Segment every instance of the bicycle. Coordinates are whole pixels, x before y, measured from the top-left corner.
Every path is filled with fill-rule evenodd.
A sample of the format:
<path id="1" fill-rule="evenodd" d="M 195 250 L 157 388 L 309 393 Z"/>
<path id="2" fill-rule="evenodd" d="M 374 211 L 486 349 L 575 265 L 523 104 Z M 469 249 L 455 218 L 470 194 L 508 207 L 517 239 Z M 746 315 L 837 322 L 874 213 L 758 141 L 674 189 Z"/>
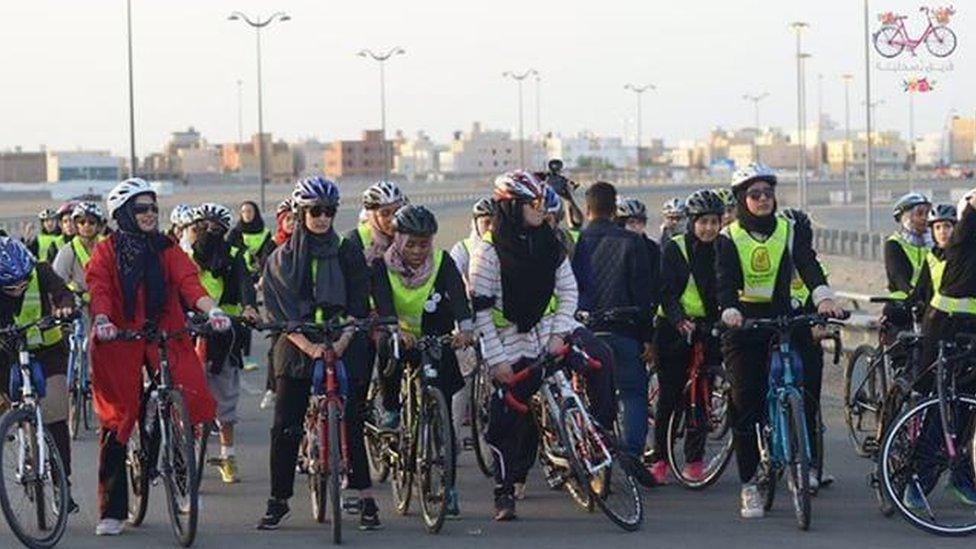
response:
<path id="1" fill-rule="evenodd" d="M 826 318 L 818 314 L 809 314 L 765 319 L 746 319 L 739 330 L 755 330 L 772 331 L 774 335 L 769 357 L 768 388 L 766 398 L 767 410 L 760 423 L 756 425 L 760 462 L 758 487 L 764 498 L 764 510 L 769 511 L 773 504 L 778 478 L 788 469 L 793 506 L 798 526 L 802 531 L 809 528 L 811 517 L 809 474 L 812 454 L 807 430 L 803 388 L 803 368 L 802 359 L 792 344 L 792 333 L 795 329 L 836 324 L 840 321 Z"/>
<path id="2" fill-rule="evenodd" d="M 141 330 L 120 330 L 116 341 L 143 341 L 157 346 L 159 351 L 159 366 L 155 373 L 145 370 L 140 418 L 127 444 L 126 464 L 130 489 L 128 522 L 134 526 L 142 525 L 148 508 L 149 485 L 161 477 L 166 491 L 167 509 L 173 534 L 180 546 L 189 547 L 195 539 L 198 524 L 200 471 L 198 467 L 200 456 L 196 447 L 194 426 L 191 421 L 182 390 L 173 383 L 169 361 L 168 342 L 190 336 L 202 335 L 210 332 L 206 318 L 188 314 L 186 327 L 172 332 L 161 330 L 155 325 L 148 324 Z"/>
<path id="3" fill-rule="evenodd" d="M 858 456 L 872 458 L 877 455 L 879 442 L 885 431 L 885 423 L 894 417 L 886 411 L 885 403 L 890 400 L 889 392 L 895 388 L 893 382 L 907 366 L 914 363 L 920 347 L 921 338 L 916 327 L 910 332 L 890 334 L 891 326 L 883 317 L 877 347 L 865 344 L 856 348 L 846 366 L 844 374 L 844 414 L 849 436 Z M 903 303 L 903 301 L 887 297 L 871 297 L 870 303 Z M 912 318 L 917 318 L 917 308 L 913 307 Z"/>
<path id="4" fill-rule="evenodd" d="M 667 454 L 671 469 L 680 484 L 688 489 L 699 490 L 711 485 L 721 476 L 731 459 L 733 445 L 731 421 L 729 415 L 730 387 L 721 364 L 706 364 L 706 351 L 704 338 L 711 334 L 711 328 L 696 326 L 695 332 L 690 334 L 687 339 L 692 348 L 688 366 L 688 380 L 685 385 L 680 403 L 670 415 L 667 425 Z M 693 477 L 686 473 L 687 464 L 698 461 L 704 464 L 700 474 Z"/>
<path id="5" fill-rule="evenodd" d="M 491 378 L 487 368 L 482 359 L 481 341 L 475 348 L 477 353 L 477 365 L 471 385 L 471 395 L 470 399 L 471 413 L 470 427 L 476 460 L 479 470 L 487 477 L 491 478 L 493 474 L 493 459 L 492 452 L 485 438 L 490 414 L 490 399 L 493 389 Z"/>
<path id="6" fill-rule="evenodd" d="M 76 316 L 57 318 L 49 316 L 32 323 L 0 329 L 0 341 L 5 341 L 5 347 L 18 356 L 18 362 L 10 368 L 11 379 L 9 396 L 13 407 L 0 419 L 0 472 L 0 507 L 12 532 L 25 546 L 36 549 L 45 549 L 55 546 L 64 534 L 67 523 L 70 493 L 64 465 L 51 435 L 45 431 L 40 402 L 46 393 L 45 380 L 40 364 L 35 361 L 28 347 L 29 332 L 44 331 L 66 325 L 74 321 Z"/>
<path id="7" fill-rule="evenodd" d="M 637 531 L 643 522 L 643 498 L 634 478 L 620 467 L 615 445 L 606 442 L 614 437 L 599 428 L 591 418 L 582 400 L 573 388 L 564 367 L 574 367 L 564 359 L 571 356 L 582 357 L 586 366 L 574 366 L 596 368 L 599 363 L 588 357 L 574 344 L 571 337 L 569 342 L 558 355 L 546 354 L 514 375 L 508 383 L 503 397 L 507 407 L 526 415 L 530 410 L 529 405 L 517 400 L 510 389 L 541 370 L 543 379 L 539 392 L 546 416 L 558 433 L 558 446 L 569 465 L 569 470 L 577 483 L 587 491 L 589 496 L 610 520 L 626 531 Z"/>
<path id="8" fill-rule="evenodd" d="M 411 502 L 413 485 L 416 480 L 423 521 L 427 532 L 434 534 L 439 532 L 446 516 L 448 491 L 454 487 L 454 473 L 455 447 L 447 399 L 437 386 L 438 368 L 441 358 L 442 346 L 452 343 L 453 334 L 437 336 L 422 336 L 415 345 L 421 357 L 417 364 L 407 361 L 401 382 L 400 399 L 402 408 L 400 425 L 388 447 L 392 492 L 396 511 L 402 515 L 408 513 Z"/>
<path id="9" fill-rule="evenodd" d="M 253 329 L 277 331 L 283 334 L 299 333 L 321 337 L 330 351 L 324 358 L 315 360 L 313 364 L 312 393 L 305 416 L 303 436 L 299 446 L 298 469 L 308 476 L 309 490 L 313 519 L 319 523 L 325 522 L 328 514 L 332 527 L 332 538 L 335 545 L 342 542 L 341 516 L 342 512 L 341 493 L 349 467 L 347 431 L 344 417 L 345 401 L 348 390 L 348 378 L 343 365 L 331 348 L 345 330 L 368 331 L 379 326 L 396 325 L 397 318 L 374 318 L 362 320 L 346 320 L 336 317 L 324 324 L 287 322 L 273 323 L 256 323 Z"/>
<path id="10" fill-rule="evenodd" d="M 950 478 L 960 475 L 970 483 L 973 475 L 976 440 L 973 436 L 973 420 L 976 416 L 976 395 L 958 390 L 960 385 L 971 387 L 976 379 L 973 366 L 976 355 L 976 334 L 956 334 L 952 341 L 940 341 L 936 361 L 923 372 L 934 377 L 934 393 L 918 402 L 911 404 L 892 424 L 885 436 L 879 457 L 882 483 L 886 497 L 909 523 L 924 531 L 944 536 L 962 536 L 976 531 L 976 515 L 969 506 L 956 504 L 950 496 L 940 497 L 939 491 L 933 490 L 943 472 L 950 471 Z M 913 498 L 916 506 L 910 507 L 904 500 Z"/>
<path id="11" fill-rule="evenodd" d="M 68 423 L 71 439 L 76 440 L 83 429 L 88 432 L 93 429 L 92 421 L 94 417 L 92 394 L 88 358 L 88 343 L 85 318 L 81 314 L 72 323 L 70 333 L 68 337 L 69 345 L 69 356 L 67 366 L 67 383 L 69 400 Z"/>
<path id="12" fill-rule="evenodd" d="M 953 31 L 940 21 L 944 20 L 947 24 L 949 17 L 954 13 L 950 7 L 948 12 L 937 10 L 935 15 L 939 20 L 933 21 L 933 11 L 926 7 L 921 7 L 920 12 L 924 13 L 929 23 L 918 39 L 911 38 L 905 25 L 906 16 L 900 15 L 888 14 L 882 19 L 883 25 L 873 36 L 873 43 L 876 50 L 882 57 L 889 58 L 897 57 L 907 48 L 914 58 L 918 46 L 924 43 L 928 51 L 933 55 L 940 58 L 945 58 L 952 54 L 957 45 L 957 38 Z"/>

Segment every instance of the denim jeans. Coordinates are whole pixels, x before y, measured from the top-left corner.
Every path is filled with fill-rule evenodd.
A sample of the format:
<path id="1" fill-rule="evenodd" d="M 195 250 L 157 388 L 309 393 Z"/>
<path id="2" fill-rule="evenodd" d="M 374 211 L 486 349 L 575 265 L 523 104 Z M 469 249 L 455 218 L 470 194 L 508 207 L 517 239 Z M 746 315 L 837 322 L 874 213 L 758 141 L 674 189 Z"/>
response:
<path id="1" fill-rule="evenodd" d="M 647 399 L 648 383 L 648 374 L 641 357 L 641 344 L 636 339 L 615 334 L 600 337 L 614 352 L 614 368 L 613 377 L 617 391 L 621 412 L 618 422 L 620 428 L 622 449 L 629 455 L 638 459 L 642 456 L 646 441 L 648 425 L 647 420 L 649 411 Z"/>

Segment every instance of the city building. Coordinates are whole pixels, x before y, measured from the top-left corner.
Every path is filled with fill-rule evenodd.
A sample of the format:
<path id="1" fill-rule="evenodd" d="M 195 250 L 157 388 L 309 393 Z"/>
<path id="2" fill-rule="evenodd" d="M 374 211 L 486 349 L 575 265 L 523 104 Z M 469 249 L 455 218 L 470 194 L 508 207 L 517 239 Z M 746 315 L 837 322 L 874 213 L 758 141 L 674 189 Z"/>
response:
<path id="1" fill-rule="evenodd" d="M 244 177 L 258 179 L 260 170 L 259 143 L 263 141 L 266 163 L 266 178 L 271 183 L 292 183 L 295 177 L 295 159 L 289 144 L 281 140 L 273 142 L 271 133 L 264 133 L 262 141 L 257 134 L 253 135 L 251 141 L 247 143 L 235 143 L 225 144 L 220 147 L 222 171 L 226 173 L 232 173 Z"/>
<path id="2" fill-rule="evenodd" d="M 867 146 L 866 131 L 857 131 L 853 136 L 850 145 L 843 139 L 832 139 L 825 142 L 828 172 L 832 174 L 843 174 L 844 158 L 846 152 L 848 169 L 854 174 L 864 174 Z M 908 145 L 903 141 L 897 131 L 872 132 L 873 165 L 880 171 L 904 171 L 907 166 Z"/>
<path id="3" fill-rule="evenodd" d="M 591 132 L 581 132 L 575 136 L 568 137 L 558 136 L 550 136 L 545 138 L 546 155 L 550 158 L 560 158 L 568 169 L 635 169 L 637 165 L 637 148 L 632 145 L 624 145 L 622 137 L 603 137 Z M 646 156 L 650 159 L 653 147 L 643 147 Z"/>
<path id="4" fill-rule="evenodd" d="M 440 152 L 445 151 L 446 147 L 434 143 L 426 133 L 419 131 L 414 139 L 406 139 L 399 131 L 396 140 L 396 154 L 394 160 L 393 172 L 410 180 L 417 180 L 430 179 L 440 172 L 439 157 Z"/>
<path id="5" fill-rule="evenodd" d="M 47 153 L 42 149 L 38 151 L 28 152 L 23 151 L 19 146 L 13 150 L 0 152 L 0 183 L 28 183 L 47 182 Z"/>
<path id="6" fill-rule="evenodd" d="M 948 154 L 952 164 L 968 164 L 976 162 L 976 118 L 968 118 L 956 116 L 951 119 L 950 130 L 949 149 Z"/>
<path id="7" fill-rule="evenodd" d="M 85 181 L 117 181 L 122 178 L 124 161 L 121 157 L 113 156 L 110 151 L 80 151 L 69 151 L 47 152 L 47 182 Z"/>
<path id="8" fill-rule="evenodd" d="M 325 173 L 325 154 L 330 144 L 321 142 L 313 138 L 308 138 L 293 145 L 293 150 L 295 158 L 295 167 L 296 175 L 301 177 L 320 176 Z"/>
<path id="9" fill-rule="evenodd" d="M 365 130 L 360 140 L 337 140 L 329 144 L 325 152 L 325 174 L 331 178 L 350 177 L 375 178 L 383 177 L 392 169 L 395 151 L 391 140 L 384 140 L 382 130 Z"/>
<path id="10" fill-rule="evenodd" d="M 547 159 L 546 150 L 541 142 L 528 140 L 523 143 L 525 160 L 526 165 L 522 166 L 519 140 L 512 139 L 510 132 L 495 130 L 483 130 L 479 122 L 474 122 L 469 133 L 455 132 L 454 137 L 446 150 L 439 153 L 439 161 L 441 172 L 452 176 L 497 174 L 506 171 L 525 167 L 543 169 Z"/>

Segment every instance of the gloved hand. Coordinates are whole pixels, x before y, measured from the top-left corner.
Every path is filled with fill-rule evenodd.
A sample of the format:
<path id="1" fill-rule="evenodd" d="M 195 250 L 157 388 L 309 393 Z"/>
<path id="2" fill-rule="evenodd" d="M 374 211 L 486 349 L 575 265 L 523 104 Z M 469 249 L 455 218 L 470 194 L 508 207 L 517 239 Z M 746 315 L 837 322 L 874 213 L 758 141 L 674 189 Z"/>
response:
<path id="1" fill-rule="evenodd" d="M 217 332 L 227 332 L 231 327 L 231 320 L 221 308 L 213 307 L 208 314 L 209 325 Z"/>
<path id="2" fill-rule="evenodd" d="M 94 323 L 94 327 L 93 327 L 96 339 L 100 341 L 106 342 L 114 340 L 118 334 L 118 328 L 104 315 L 96 315 Z"/>

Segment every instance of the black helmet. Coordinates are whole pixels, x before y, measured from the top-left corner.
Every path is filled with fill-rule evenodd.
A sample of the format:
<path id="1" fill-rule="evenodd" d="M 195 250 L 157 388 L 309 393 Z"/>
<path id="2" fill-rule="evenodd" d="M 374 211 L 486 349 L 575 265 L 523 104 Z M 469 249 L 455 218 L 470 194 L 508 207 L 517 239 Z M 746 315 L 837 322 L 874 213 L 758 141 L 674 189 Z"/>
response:
<path id="1" fill-rule="evenodd" d="M 685 210 L 687 215 L 692 218 L 695 218 L 706 215 L 716 215 L 720 217 L 725 213 L 725 204 L 721 197 L 712 191 L 707 189 L 703 189 L 690 194 L 685 201 Z"/>
<path id="2" fill-rule="evenodd" d="M 406 205 L 397 210 L 394 217 L 396 231 L 405 234 L 419 236 L 431 236 L 438 232 L 438 225 L 435 217 L 433 213 L 425 207 L 420 205 Z"/>
<path id="3" fill-rule="evenodd" d="M 489 197 L 484 197 L 475 202 L 472 208 L 472 217 L 476 219 L 483 217 L 490 217 L 494 215 L 495 207 L 494 201 Z"/>
<path id="4" fill-rule="evenodd" d="M 946 221 L 956 223 L 957 219 L 957 210 L 955 206 L 948 204 L 938 204 L 930 210 L 927 220 L 927 224 L 930 226 L 937 222 Z"/>
<path id="5" fill-rule="evenodd" d="M 808 215 L 800 209 L 794 208 L 786 208 L 779 213 L 784 218 L 792 221 L 797 226 L 804 226 L 808 227 L 811 226 L 811 221 Z"/>

